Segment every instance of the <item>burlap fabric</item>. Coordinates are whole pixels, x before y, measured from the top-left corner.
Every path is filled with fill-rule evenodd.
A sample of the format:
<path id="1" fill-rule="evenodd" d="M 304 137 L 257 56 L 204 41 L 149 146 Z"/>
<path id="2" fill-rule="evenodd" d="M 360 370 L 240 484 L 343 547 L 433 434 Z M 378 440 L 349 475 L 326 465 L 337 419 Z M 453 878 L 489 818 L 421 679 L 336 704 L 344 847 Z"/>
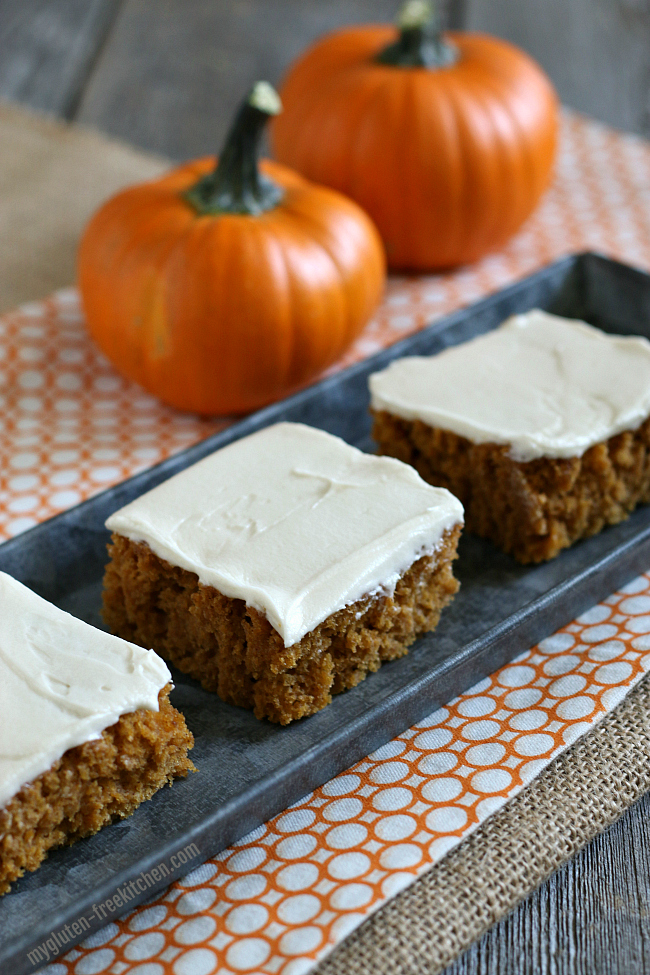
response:
<path id="1" fill-rule="evenodd" d="M 29 300 L 43 297 L 55 289 L 69 285 L 75 278 L 75 259 L 78 240 L 85 223 L 100 203 L 125 185 L 156 176 L 168 166 L 168 162 L 145 154 L 97 133 L 29 113 L 7 103 L 0 104 L 0 312 Z"/>
<path id="2" fill-rule="evenodd" d="M 421 878 L 357 929 L 314 971 L 320 975 L 437 975 L 494 923 L 510 911 L 554 871 L 617 818 L 650 788 L 650 679 L 646 678 L 593 730 L 552 763 L 536 780 Z"/>
<path id="3" fill-rule="evenodd" d="M 649 732 L 650 680 L 645 680 L 591 733 L 556 760 L 535 781 L 412 886 L 380 910 L 333 952 L 317 969 L 319 975 L 396 975 L 437 973 L 564 862 L 650 788 L 650 739 Z M 31 115 L 14 106 L 0 107 L 0 199 L 0 310 L 39 296 L 74 280 L 75 251 L 80 231 L 97 204 L 125 184 L 154 176 L 165 168 L 166 162 L 141 153 L 101 135 Z"/>

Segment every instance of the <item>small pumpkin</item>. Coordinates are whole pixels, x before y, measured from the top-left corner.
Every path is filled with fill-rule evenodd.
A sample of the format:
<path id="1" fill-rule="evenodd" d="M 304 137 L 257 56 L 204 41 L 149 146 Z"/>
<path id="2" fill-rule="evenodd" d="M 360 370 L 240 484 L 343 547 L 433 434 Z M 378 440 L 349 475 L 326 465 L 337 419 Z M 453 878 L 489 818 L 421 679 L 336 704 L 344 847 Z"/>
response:
<path id="1" fill-rule="evenodd" d="M 402 10 L 398 32 L 391 26 L 360 26 L 340 30 L 319 40 L 291 67 L 280 91 L 285 111 L 272 123 L 272 143 L 277 158 L 310 178 L 351 196 L 371 215 L 385 242 L 389 266 L 398 269 L 429 270 L 470 262 L 503 245 L 533 211 L 549 182 L 556 149 L 558 118 L 556 94 L 546 76 L 531 58 L 509 43 L 486 35 L 458 32 L 442 33 L 430 3 L 412 0 Z"/>
<path id="2" fill-rule="evenodd" d="M 245 412 L 267 404 L 309 380 L 338 358 L 361 331 L 380 300 L 385 277 L 385 258 L 380 238 L 369 218 L 356 204 L 330 189 L 314 185 L 281 164 L 257 160 L 260 137 L 268 117 L 281 109 L 277 94 L 265 81 L 254 86 L 238 112 L 217 165 L 213 157 L 190 162 L 153 181 L 127 189 L 109 200 L 95 215 L 84 233 L 79 252 L 79 283 L 89 332 L 118 370 L 170 405 L 204 414 Z"/>

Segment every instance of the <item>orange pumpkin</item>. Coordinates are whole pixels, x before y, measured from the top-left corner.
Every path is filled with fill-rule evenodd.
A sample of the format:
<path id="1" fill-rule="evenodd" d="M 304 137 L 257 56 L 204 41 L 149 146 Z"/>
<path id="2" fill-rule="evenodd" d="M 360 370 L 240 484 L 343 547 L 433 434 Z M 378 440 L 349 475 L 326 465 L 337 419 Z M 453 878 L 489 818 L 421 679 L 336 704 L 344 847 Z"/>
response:
<path id="1" fill-rule="evenodd" d="M 84 233 L 79 252 L 79 283 L 89 331 L 118 370 L 172 406 L 207 414 L 250 411 L 278 398 L 312 378 L 339 357 L 361 331 L 380 300 L 385 276 L 385 259 L 381 240 L 370 220 L 356 204 L 328 188 L 316 186 L 280 164 L 264 161 L 258 169 L 257 148 L 264 123 L 280 107 L 276 92 L 266 83 L 257 84 L 240 110 L 216 169 L 213 157 L 186 163 L 159 179 L 120 192 L 98 211 Z"/>
<path id="2" fill-rule="evenodd" d="M 472 33 L 439 33 L 429 4 L 414 0 L 403 8 L 400 33 L 390 26 L 363 26 L 340 30 L 318 41 L 292 66 L 280 90 L 284 111 L 272 124 L 272 142 L 277 158 L 309 178 L 349 195 L 371 215 L 383 238 L 391 268 L 422 270 L 448 267 L 475 260 L 504 244 L 532 212 L 548 184 L 556 150 L 557 100 L 552 86 L 540 68 L 523 52 L 502 40 Z"/>

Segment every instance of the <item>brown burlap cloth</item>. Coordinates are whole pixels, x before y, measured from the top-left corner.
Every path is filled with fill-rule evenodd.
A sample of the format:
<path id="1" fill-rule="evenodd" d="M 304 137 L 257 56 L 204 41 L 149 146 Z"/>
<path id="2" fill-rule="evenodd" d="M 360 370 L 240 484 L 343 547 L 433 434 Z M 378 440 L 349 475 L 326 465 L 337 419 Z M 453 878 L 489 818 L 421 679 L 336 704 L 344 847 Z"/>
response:
<path id="1" fill-rule="evenodd" d="M 124 186 L 160 174 L 170 163 L 138 151 L 95 132 L 81 129 L 29 113 L 8 103 L 0 103 L 0 313 L 25 301 L 44 297 L 55 289 L 67 286 L 75 280 L 75 256 L 79 237 L 87 220 L 102 201 Z"/>
<path id="2" fill-rule="evenodd" d="M 381 909 L 352 934 L 316 969 L 317 975 L 435 975 L 462 953 L 471 943 L 533 891 L 548 876 L 612 822 L 650 788 L 650 678 L 646 678 L 596 728 L 548 766 L 542 774 L 413 885 Z"/>
<path id="3" fill-rule="evenodd" d="M 377 912 L 318 966 L 317 975 L 435 975 L 600 831 L 610 824 L 650 787 L 650 677 L 642 682 L 599 726 L 550 765 L 541 776 L 409 888 Z M 75 247 L 82 227 L 99 202 L 127 183 L 155 176 L 167 163 L 97 134 L 34 116 L 14 106 L 0 104 L 0 309 L 41 296 L 74 280 Z"/>

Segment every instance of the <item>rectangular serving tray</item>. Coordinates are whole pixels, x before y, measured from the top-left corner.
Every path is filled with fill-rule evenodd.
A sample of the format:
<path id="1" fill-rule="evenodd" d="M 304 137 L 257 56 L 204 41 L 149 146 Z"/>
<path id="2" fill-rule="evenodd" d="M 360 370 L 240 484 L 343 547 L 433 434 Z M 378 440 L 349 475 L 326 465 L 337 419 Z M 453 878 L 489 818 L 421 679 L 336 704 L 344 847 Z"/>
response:
<path id="1" fill-rule="evenodd" d="M 486 542 L 471 536 L 462 537 L 457 571 L 462 588 L 434 633 L 419 640 L 406 657 L 388 664 L 318 714 L 284 728 L 256 720 L 250 712 L 227 705 L 175 670 L 172 701 L 183 713 L 197 741 L 192 756 L 199 772 L 161 791 L 126 820 L 68 848 L 54 851 L 35 873 L 22 878 L 0 902 L 0 974 L 32 973 L 47 961 L 38 947 L 49 940 L 61 952 L 213 855 L 474 684 L 650 566 L 650 506 L 638 509 L 627 521 L 573 547 L 548 564 L 524 568 Z M 592 253 L 568 257 L 388 348 L 377 355 L 248 418 L 0 546 L 0 567 L 52 602 L 97 626 L 108 535 L 103 524 L 109 514 L 165 479 L 230 442 L 279 420 L 300 421 L 326 430 L 367 451 L 372 451 L 367 377 L 399 356 L 434 353 L 496 327 L 509 315 L 536 307 L 588 321 L 611 333 L 650 335 L 650 276 Z M 119 890 L 122 907 L 104 906 Z"/>

